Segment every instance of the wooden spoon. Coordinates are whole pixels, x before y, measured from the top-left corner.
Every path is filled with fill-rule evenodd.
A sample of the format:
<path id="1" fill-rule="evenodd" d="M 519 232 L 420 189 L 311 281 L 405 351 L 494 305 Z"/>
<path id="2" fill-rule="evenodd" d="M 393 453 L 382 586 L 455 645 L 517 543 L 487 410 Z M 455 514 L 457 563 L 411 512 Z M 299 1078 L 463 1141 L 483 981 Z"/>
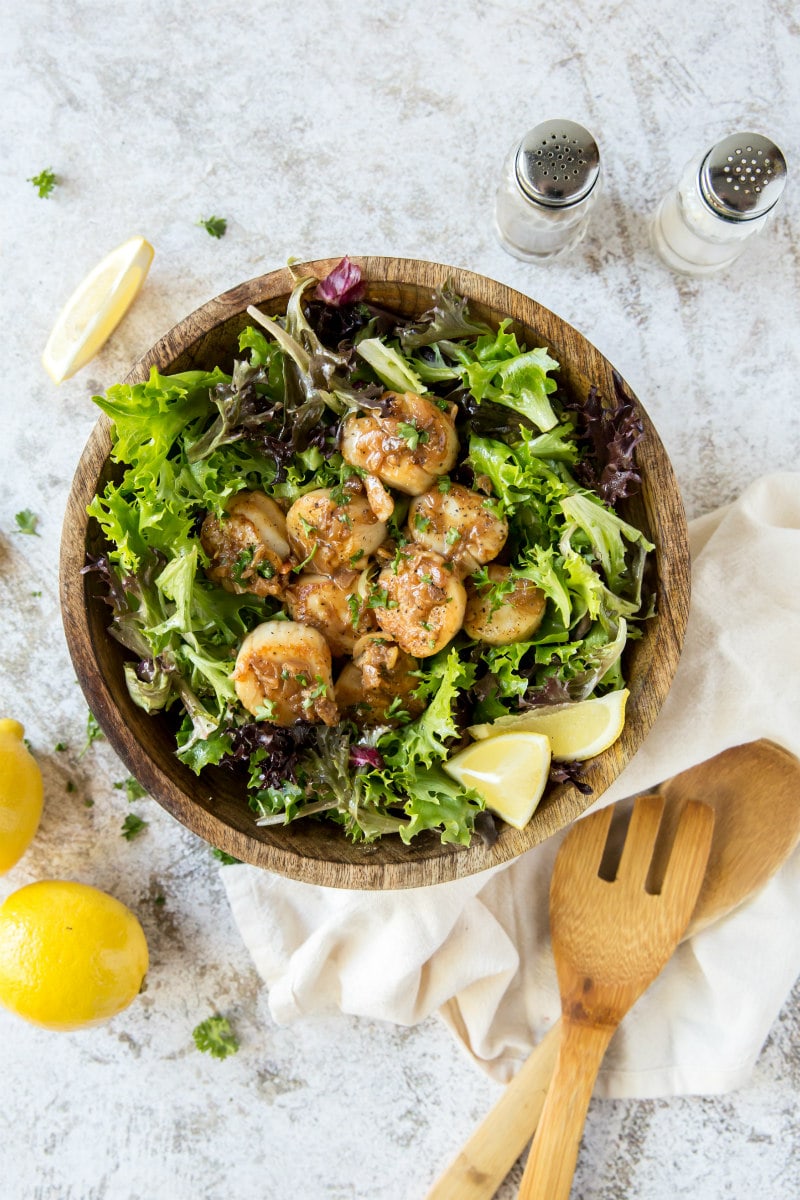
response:
<path id="1" fill-rule="evenodd" d="M 715 809 L 716 818 L 706 875 L 684 940 L 747 901 L 776 873 L 800 841 L 800 760 L 775 743 L 761 740 L 735 747 L 671 779 L 659 789 L 666 800 L 662 828 L 671 831 L 688 798 L 700 798 Z M 490 1200 L 532 1136 L 540 1116 L 555 1065 L 560 1037 L 560 1020 L 543 1037 L 449 1167 L 428 1191 L 427 1200 Z M 670 839 L 659 837 L 654 857 L 658 861 Z"/>
<path id="2" fill-rule="evenodd" d="M 561 996 L 561 1036 L 555 1069 L 520 1187 L 520 1200 L 568 1200 L 583 1129 L 596 1077 L 609 1042 L 620 1021 L 666 964 L 688 924 L 701 887 L 710 850 L 714 819 L 713 809 L 697 800 L 688 801 L 680 818 L 659 891 L 648 891 L 654 851 L 664 806 L 663 798 L 654 794 L 636 799 L 615 879 L 601 878 L 600 871 L 612 815 L 610 807 L 579 821 L 566 836 L 556 856 L 550 890 L 550 934 Z"/>

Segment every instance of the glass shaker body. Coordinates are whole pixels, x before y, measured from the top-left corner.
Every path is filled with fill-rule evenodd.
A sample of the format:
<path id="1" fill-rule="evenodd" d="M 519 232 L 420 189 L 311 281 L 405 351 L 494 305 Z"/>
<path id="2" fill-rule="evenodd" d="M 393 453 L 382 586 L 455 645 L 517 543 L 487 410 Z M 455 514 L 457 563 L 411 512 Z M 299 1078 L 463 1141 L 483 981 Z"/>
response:
<path id="1" fill-rule="evenodd" d="M 783 186 L 785 163 L 779 149 L 759 135 L 733 135 L 708 152 L 696 156 L 685 166 L 677 185 L 664 196 L 654 216 L 651 229 L 653 245 L 663 261 L 675 271 L 689 275 L 707 275 L 728 267 L 740 256 L 748 242 L 762 231 L 768 223 Z M 715 166 L 716 177 L 710 176 L 709 167 L 716 159 L 721 165 Z M 725 192 L 720 196 L 714 190 L 719 185 Z M 755 143 L 758 148 L 753 151 L 749 143 Z"/>
<path id="2" fill-rule="evenodd" d="M 496 236 L 505 250 L 522 261 L 545 262 L 572 250 L 585 235 L 591 213 L 600 191 L 599 155 L 593 139 L 582 127 L 566 121 L 544 122 L 513 145 L 505 158 L 495 198 L 494 225 Z"/>

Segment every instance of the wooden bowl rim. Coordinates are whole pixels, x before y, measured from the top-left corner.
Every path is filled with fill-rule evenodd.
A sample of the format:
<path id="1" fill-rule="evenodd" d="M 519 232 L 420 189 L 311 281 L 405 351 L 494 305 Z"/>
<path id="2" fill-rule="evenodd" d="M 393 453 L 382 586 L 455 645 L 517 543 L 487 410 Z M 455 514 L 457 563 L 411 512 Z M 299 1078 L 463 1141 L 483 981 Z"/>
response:
<path id="1" fill-rule="evenodd" d="M 643 405 L 625 384 L 641 415 L 646 431 L 639 452 L 660 475 L 661 488 L 657 502 L 651 496 L 654 527 L 650 533 L 659 548 L 657 571 L 661 596 L 669 595 L 670 604 L 662 604 L 649 637 L 649 656 L 629 704 L 625 730 L 615 745 L 586 765 L 586 779 L 597 789 L 589 798 L 567 783 L 556 788 L 523 831 L 502 827 L 501 837 L 490 848 L 475 838 L 469 849 L 429 843 L 417 853 L 414 842 L 406 849 L 397 838 L 385 838 L 369 846 L 353 846 L 339 829 L 330 829 L 330 857 L 309 852 L 317 847 L 290 844 L 298 839 L 280 840 L 293 826 L 271 828 L 266 841 L 260 828 L 246 834 L 193 800 L 151 757 L 146 747 L 132 737 L 101 670 L 91 625 L 86 584 L 74 586 L 85 560 L 89 520 L 86 509 L 111 448 L 110 422 L 101 414 L 81 454 L 66 506 L 60 558 L 60 594 L 65 635 L 76 674 L 91 709 L 113 748 L 134 776 L 163 807 L 200 837 L 239 859 L 300 881 L 342 888 L 394 889 L 442 883 L 507 863 L 582 815 L 616 778 L 644 740 L 666 696 L 678 664 L 689 612 L 689 551 L 685 513 L 671 464 Z M 427 291 L 449 279 L 473 306 L 486 307 L 497 321 L 506 315 L 529 331 L 528 344 L 558 344 L 573 341 L 581 352 L 574 357 L 592 368 L 584 376 L 610 389 L 612 365 L 577 329 L 528 296 L 472 271 L 417 259 L 351 256 L 372 288 L 412 285 Z M 164 371 L 219 326 L 243 313 L 248 304 L 272 304 L 288 296 L 296 279 L 311 273 L 321 278 L 335 266 L 339 257 L 304 262 L 256 277 L 217 296 L 179 322 L 139 359 L 123 382 L 132 383 L 146 379 L 153 365 Z M 644 492 L 648 486 L 647 467 L 643 469 Z"/>

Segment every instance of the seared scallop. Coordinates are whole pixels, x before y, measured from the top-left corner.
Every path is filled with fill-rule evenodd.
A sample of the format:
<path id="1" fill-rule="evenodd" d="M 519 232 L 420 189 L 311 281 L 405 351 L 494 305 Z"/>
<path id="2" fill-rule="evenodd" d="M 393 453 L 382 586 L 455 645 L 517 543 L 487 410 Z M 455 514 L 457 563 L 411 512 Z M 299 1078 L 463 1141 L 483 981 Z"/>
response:
<path id="1" fill-rule="evenodd" d="M 438 485 L 411 500 L 408 517 L 408 534 L 416 543 L 455 563 L 460 575 L 470 574 L 480 566 L 494 560 L 502 549 L 508 536 L 508 523 L 492 510 L 492 500 L 488 497 L 448 480 L 446 490 L 440 490 Z"/>
<path id="2" fill-rule="evenodd" d="M 200 532 L 200 541 L 210 561 L 206 573 L 210 579 L 231 592 L 240 593 L 250 592 L 260 596 L 280 595 L 285 578 L 291 568 L 291 551 L 287 535 L 286 517 L 278 505 L 264 493 L 243 491 L 237 494 L 230 502 L 222 520 L 211 512 L 205 517 Z"/>
<path id="3" fill-rule="evenodd" d="M 467 601 L 463 624 L 464 630 L 470 637 L 493 646 L 499 646 L 530 639 L 541 623 L 546 609 L 546 597 L 542 589 L 526 579 L 513 579 L 510 567 L 494 564 L 487 568 L 488 586 L 478 587 L 474 580 L 467 580 Z"/>
<path id="4" fill-rule="evenodd" d="M 284 727 L 301 720 L 335 725 L 340 717 L 333 697 L 331 652 L 323 635 L 316 629 L 292 621 L 274 620 L 261 623 L 245 637 L 238 652 L 233 677 L 236 693 L 243 706 L 256 717 Z"/>
<path id="5" fill-rule="evenodd" d="M 294 621 L 318 629 L 324 636 L 334 657 L 351 654 L 358 638 L 375 626 L 372 610 L 365 605 L 356 587 L 358 576 L 353 576 L 352 581 L 338 580 L 324 575 L 303 572 L 286 589 L 287 608 Z"/>
<path id="6" fill-rule="evenodd" d="M 307 561 L 310 570 L 329 575 L 342 568 L 360 570 L 386 537 L 386 525 L 376 517 L 360 487 L 357 491 L 345 488 L 334 494 L 331 489 L 317 489 L 307 493 L 296 500 L 287 513 L 286 521 L 289 541 L 295 554 L 303 562 Z"/>
<path id="7" fill-rule="evenodd" d="M 458 456 L 458 440 L 454 423 L 454 410 L 443 411 L 433 400 L 411 393 L 400 394 L 388 392 L 382 397 L 386 412 L 348 416 L 343 423 L 341 453 L 346 462 L 375 476 L 384 484 L 410 495 L 418 495 L 430 488 L 436 479 L 452 469 Z"/>
<path id="8" fill-rule="evenodd" d="M 466 603 L 466 593 L 452 566 L 440 555 L 412 543 L 400 548 L 392 563 L 381 569 L 369 602 L 381 629 L 409 654 L 421 658 L 435 654 L 452 640 L 461 627 Z"/>
<path id="9" fill-rule="evenodd" d="M 413 694 L 420 681 L 416 673 L 419 662 L 382 634 L 368 634 L 358 640 L 354 648 L 352 661 L 344 667 L 336 682 L 335 688 L 336 700 L 343 717 L 351 719 L 358 725 L 392 724 L 418 716 L 424 710 L 424 702 L 417 699 Z"/>

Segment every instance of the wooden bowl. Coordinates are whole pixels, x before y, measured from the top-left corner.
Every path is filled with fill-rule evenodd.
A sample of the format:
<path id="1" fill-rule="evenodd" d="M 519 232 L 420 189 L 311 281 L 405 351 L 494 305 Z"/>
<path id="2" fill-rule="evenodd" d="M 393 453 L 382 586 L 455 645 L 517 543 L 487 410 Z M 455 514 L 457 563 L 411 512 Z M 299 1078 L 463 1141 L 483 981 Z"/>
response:
<path id="1" fill-rule="evenodd" d="M 124 650 L 107 634 L 108 612 L 95 574 L 79 574 L 88 554 L 97 555 L 104 547 L 99 525 L 87 518 L 86 507 L 110 476 L 110 423 L 101 415 L 80 458 L 67 506 L 61 549 L 61 603 L 67 641 L 76 672 L 91 709 L 119 757 L 150 794 L 187 827 L 213 845 L 246 862 L 310 883 L 360 889 L 404 888 L 440 883 L 478 872 L 514 858 L 576 819 L 614 780 L 644 740 L 667 694 L 678 662 L 688 614 L 689 564 L 685 515 L 672 468 L 657 433 L 639 403 L 645 432 L 637 451 L 643 482 L 641 493 L 626 503 L 625 516 L 644 530 L 656 546 L 657 615 L 643 625 L 644 637 L 628 645 L 624 666 L 630 694 L 624 731 L 615 745 L 587 765 L 585 777 L 594 790 L 588 797 L 569 784 L 551 790 L 526 828 L 520 831 L 500 823 L 499 839 L 489 848 L 476 837 L 471 848 L 443 846 L 435 834 L 423 833 L 407 847 L 394 835 L 367 846 L 352 844 L 338 827 L 309 819 L 284 827 L 258 827 L 245 799 L 243 782 L 224 768 L 207 768 L 198 778 L 177 759 L 171 717 L 150 717 L 130 700 L 123 677 Z M 353 260 L 361 265 L 370 301 L 408 315 L 418 315 L 430 306 L 432 289 L 449 278 L 470 303 L 471 313 L 495 325 L 506 315 L 514 320 L 516 332 L 528 345 L 547 345 L 561 365 L 560 382 L 584 399 L 591 383 L 606 397 L 613 396 L 612 366 L 581 334 L 532 299 L 475 273 L 423 261 L 367 257 Z M 293 284 L 289 270 L 281 269 L 245 283 L 212 300 L 175 326 L 134 366 L 125 383 L 145 380 L 152 365 L 165 373 L 220 365 L 229 371 L 237 345 L 237 335 L 248 323 L 247 304 L 257 304 L 270 314 L 283 313 Z M 334 259 L 311 262 L 294 269 L 322 277 L 336 264 Z"/>

